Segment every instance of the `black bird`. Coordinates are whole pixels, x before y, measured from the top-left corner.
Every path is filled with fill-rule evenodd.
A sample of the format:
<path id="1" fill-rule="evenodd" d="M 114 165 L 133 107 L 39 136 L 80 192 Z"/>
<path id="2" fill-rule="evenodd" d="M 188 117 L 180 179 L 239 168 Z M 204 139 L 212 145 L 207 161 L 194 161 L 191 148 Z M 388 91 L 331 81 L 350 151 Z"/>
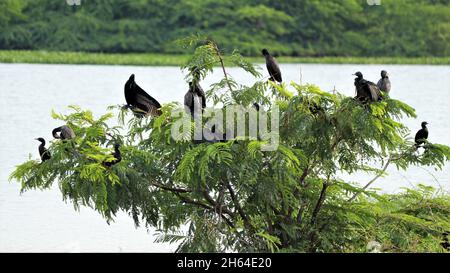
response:
<path id="1" fill-rule="evenodd" d="M 38 148 L 39 152 L 42 162 L 49 160 L 51 158 L 51 154 L 50 153 L 45 147 L 45 143 L 46 143 L 44 139 L 40 137 L 35 139 L 41 142 L 41 143 Z"/>
<path id="2" fill-rule="evenodd" d="M 422 129 L 421 129 L 416 133 L 415 138 L 415 143 L 416 148 L 420 147 L 420 145 L 425 143 L 425 142 L 428 138 L 429 133 L 428 130 L 427 125 L 429 124 L 426 122 L 422 122 L 421 125 Z"/>
<path id="3" fill-rule="evenodd" d="M 254 104 L 253 102 L 253 106 L 256 110 L 257 111 L 259 112 L 260 108 L 260 105 L 259 104 L 255 102 Z"/>
<path id="4" fill-rule="evenodd" d="M 125 97 L 128 107 L 134 108 L 134 110 L 139 109 L 135 113 L 139 116 L 147 115 L 156 116 L 162 115 L 159 109 L 161 107 L 160 103 L 143 90 L 141 87 L 136 84 L 135 80 L 135 76 L 136 75 L 132 74 L 129 79 L 126 83 L 124 89 Z M 144 113 L 139 113 L 139 111 L 142 112 Z"/>
<path id="5" fill-rule="evenodd" d="M 266 62 L 266 66 L 270 76 L 269 80 L 271 81 L 275 81 L 281 83 L 282 81 L 282 77 L 280 69 L 278 64 L 273 56 L 271 56 L 267 49 L 263 49 L 262 52 L 263 56 L 264 55 Z"/>
<path id="6" fill-rule="evenodd" d="M 121 144 L 117 143 L 114 145 L 114 152 L 112 153 L 112 157 L 113 155 L 115 159 L 111 161 L 107 162 L 106 161 L 101 164 L 106 167 L 111 167 L 111 166 L 116 164 L 120 162 L 121 162 L 122 158 L 121 153 L 119 149 Z"/>
<path id="7" fill-rule="evenodd" d="M 378 82 L 377 85 L 380 90 L 384 92 L 389 93 L 391 88 L 391 84 L 387 71 L 383 70 L 381 72 L 381 78 Z"/>
<path id="8" fill-rule="evenodd" d="M 67 140 L 75 138 L 75 134 L 73 130 L 68 126 L 66 125 L 64 125 L 53 129 L 52 134 L 55 139 L 58 139 Z M 59 136 L 58 134 L 59 132 Z"/>
<path id="9" fill-rule="evenodd" d="M 357 99 L 361 101 L 368 101 L 366 100 L 374 101 L 378 101 L 382 99 L 380 90 L 376 84 L 372 82 L 368 81 L 363 78 L 363 74 L 361 72 L 357 72 L 353 75 L 357 76 L 357 78 L 355 78 L 355 82 L 356 92 L 357 93 L 356 98 Z"/>
<path id="10" fill-rule="evenodd" d="M 184 104 L 189 110 L 191 115 L 194 115 L 195 108 L 197 111 L 201 109 L 203 110 L 206 106 L 206 100 L 205 93 L 202 88 L 198 82 L 194 84 L 193 82 L 189 82 L 189 89 L 185 95 L 184 100 Z"/>

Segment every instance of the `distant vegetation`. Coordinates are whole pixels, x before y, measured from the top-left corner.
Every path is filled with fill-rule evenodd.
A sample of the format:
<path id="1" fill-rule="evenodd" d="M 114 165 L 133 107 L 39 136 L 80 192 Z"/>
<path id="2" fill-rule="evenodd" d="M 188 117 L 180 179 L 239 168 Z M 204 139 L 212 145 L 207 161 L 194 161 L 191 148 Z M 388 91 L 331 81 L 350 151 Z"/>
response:
<path id="1" fill-rule="evenodd" d="M 76 7 L 67 5 L 65 0 L 1 0 L 0 5 L 0 49 L 16 49 L 62 51 L 77 51 L 119 53 L 142 52 L 148 53 L 183 54 L 187 52 L 170 42 L 194 32 L 205 34 L 222 45 L 225 50 L 240 48 L 242 54 L 249 56 L 259 55 L 262 47 L 267 47 L 277 55 L 310 57 L 331 56 L 373 57 L 386 56 L 415 57 L 450 57 L 450 0 L 382 0 L 381 6 L 369 6 L 365 0 L 346 0 L 340 1 L 318 0 L 274 1 L 264 0 L 187 0 L 183 1 L 175 0 L 110 0 L 82 1 L 81 6 Z"/>
<path id="2" fill-rule="evenodd" d="M 181 66 L 189 59 L 189 55 L 183 54 L 176 54 L 134 53 L 104 53 L 82 52 L 45 51 L 37 50 L 0 50 L 0 63 L 34 63 L 57 64 L 87 64 L 110 65 L 126 65 L 149 66 Z M 339 64 L 409 64 L 450 65 L 450 57 L 303 57 L 282 56 L 277 59 L 282 63 L 316 63 Z M 263 63 L 265 59 L 261 56 L 245 57 L 246 60 L 253 63 Z M 226 63 L 227 66 L 235 66 L 231 63 Z"/>

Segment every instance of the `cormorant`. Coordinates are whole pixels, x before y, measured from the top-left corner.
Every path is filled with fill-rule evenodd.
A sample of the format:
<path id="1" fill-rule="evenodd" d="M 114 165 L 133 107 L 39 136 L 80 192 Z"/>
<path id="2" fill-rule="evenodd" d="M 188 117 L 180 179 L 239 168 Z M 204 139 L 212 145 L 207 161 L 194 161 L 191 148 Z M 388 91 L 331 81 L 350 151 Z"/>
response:
<path id="1" fill-rule="evenodd" d="M 428 123 L 426 122 L 422 122 L 421 125 L 422 129 L 421 129 L 416 133 L 415 138 L 415 145 L 417 148 L 421 146 L 420 145 L 425 143 L 425 142 L 428 138 L 428 133 L 429 135 L 428 129 L 426 125 L 428 125 Z"/>
<path id="2" fill-rule="evenodd" d="M 111 161 L 107 162 L 106 161 L 101 164 L 106 167 L 111 167 L 111 166 L 116 164 L 120 162 L 121 162 L 122 158 L 121 153 L 119 149 L 121 144 L 117 143 L 114 145 L 114 152 L 112 153 L 112 157 L 113 155 L 115 159 Z"/>
<path id="3" fill-rule="evenodd" d="M 389 79 L 389 77 L 387 71 L 383 70 L 381 72 L 381 78 L 378 82 L 377 85 L 380 90 L 384 92 L 389 93 L 391 88 L 391 83 Z"/>
<path id="4" fill-rule="evenodd" d="M 53 129 L 52 134 L 55 139 L 59 139 L 66 140 L 75 138 L 75 134 L 73 130 L 68 126 L 66 125 L 64 125 Z M 59 135 L 57 134 L 60 133 Z"/>
<path id="5" fill-rule="evenodd" d="M 41 136 L 40 138 L 36 138 L 36 140 L 40 141 L 41 143 L 38 148 L 39 152 L 42 162 L 43 162 L 50 159 L 51 158 L 51 154 L 50 153 L 45 147 L 45 141 Z"/>
<path id="6" fill-rule="evenodd" d="M 201 109 L 203 110 L 206 106 L 206 100 L 205 93 L 202 88 L 198 83 L 189 82 L 189 89 L 185 95 L 184 100 L 184 104 L 189 110 L 191 115 L 194 115 L 194 110 L 196 109 L 197 111 Z"/>
<path id="7" fill-rule="evenodd" d="M 266 66 L 270 76 L 269 80 L 271 81 L 275 81 L 281 83 L 282 81 L 282 77 L 281 72 L 279 66 L 276 61 L 276 59 L 272 56 L 270 54 L 267 49 L 263 49 L 262 52 L 263 56 L 264 55 L 266 62 Z"/>
<path id="8" fill-rule="evenodd" d="M 372 101 L 378 101 L 382 99 L 381 94 L 381 92 L 376 84 L 372 82 L 368 81 L 363 78 L 363 74 L 360 72 L 356 72 L 356 73 L 352 75 L 358 76 L 355 79 L 356 94 L 357 93 L 356 99 L 363 101 L 371 100 Z"/>
<path id="9" fill-rule="evenodd" d="M 143 90 L 141 87 L 136 84 L 135 80 L 135 76 L 136 75 L 132 74 L 129 79 L 126 83 L 124 88 L 125 98 L 128 106 L 132 108 L 138 108 L 138 113 L 134 112 L 139 116 L 139 111 L 143 111 L 146 115 L 157 116 L 161 115 L 161 111 L 158 109 L 161 108 L 160 103 Z"/>

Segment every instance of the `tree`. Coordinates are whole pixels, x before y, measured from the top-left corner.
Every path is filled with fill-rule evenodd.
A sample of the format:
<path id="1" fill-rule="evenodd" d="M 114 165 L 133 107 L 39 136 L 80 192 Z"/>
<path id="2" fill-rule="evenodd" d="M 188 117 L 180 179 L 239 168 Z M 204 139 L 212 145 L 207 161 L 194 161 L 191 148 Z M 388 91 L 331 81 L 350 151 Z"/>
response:
<path id="1" fill-rule="evenodd" d="M 211 102 L 222 110 L 236 104 L 248 106 L 257 101 L 268 112 L 275 107 L 279 108 L 279 144 L 274 151 L 261 151 L 261 146 L 266 144 L 264 138 L 239 137 L 225 142 L 191 142 L 191 128 L 184 132 L 186 137 L 175 140 L 171 135 L 172 128 L 182 118 L 172 113 L 181 106 L 176 102 L 163 105 L 161 117 L 138 119 L 119 106 L 108 108 L 119 112 L 120 127 L 110 127 L 107 122 L 113 115 L 112 111 L 95 120 L 90 111 L 71 105 L 73 113 L 68 115 L 52 114 L 54 118 L 64 121 L 74 130 L 77 137 L 72 142 L 52 141 L 49 148 L 53 158 L 42 163 L 32 159 L 18 166 L 9 179 L 22 182 L 22 190 L 46 189 L 57 182 L 65 199 L 72 201 L 75 207 L 86 206 L 95 209 L 111 222 L 118 211 L 126 211 L 137 223 L 160 230 L 159 242 L 179 242 L 178 252 L 211 251 L 349 252 L 363 251 L 370 240 L 380 241 L 385 251 L 444 251 L 439 244 L 444 231 L 450 230 L 450 200 L 448 195 L 436 193 L 433 189 L 424 186 L 395 195 L 380 194 L 338 178 L 338 171 L 350 172 L 363 171 L 375 176 L 374 180 L 385 173 L 387 165 L 392 164 L 403 170 L 413 164 L 440 167 L 450 159 L 450 147 L 427 142 L 419 151 L 415 149 L 408 130 L 399 120 L 404 116 L 415 117 L 414 109 L 400 101 L 387 97 L 381 102 L 364 104 L 343 95 L 324 92 L 314 85 L 279 85 L 269 82 L 249 63 L 245 62 L 236 51 L 226 55 L 213 41 L 195 35 L 179 41 L 186 48 L 196 47 L 193 55 L 183 68 L 188 72 L 185 80 L 190 81 L 194 75 L 203 78 L 217 65 L 223 70 L 223 79 L 211 87 L 206 94 Z M 253 75 L 256 82 L 251 87 L 238 84 L 226 71 L 225 63 L 230 63 Z M 121 142 L 122 162 L 107 169 L 102 162 L 114 160 L 111 154 L 113 143 Z M 197 124 L 205 125 L 209 118 L 189 122 L 193 129 Z M 180 231 L 187 225 L 187 232 Z M 383 168 L 376 168 L 382 162 Z"/>

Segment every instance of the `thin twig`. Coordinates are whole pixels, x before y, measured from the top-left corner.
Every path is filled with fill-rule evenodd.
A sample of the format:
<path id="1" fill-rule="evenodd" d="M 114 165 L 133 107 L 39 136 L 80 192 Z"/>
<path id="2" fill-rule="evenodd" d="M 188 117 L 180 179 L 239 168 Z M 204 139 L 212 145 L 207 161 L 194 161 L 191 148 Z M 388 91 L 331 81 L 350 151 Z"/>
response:
<path id="1" fill-rule="evenodd" d="M 195 205 L 203 208 L 209 210 L 215 211 L 213 207 L 208 206 L 208 205 L 198 201 L 192 199 L 188 197 L 184 196 L 179 193 L 175 193 L 176 196 L 184 202 L 187 203 Z"/>
<path id="2" fill-rule="evenodd" d="M 227 214 L 231 216 L 232 218 L 234 215 L 234 213 L 230 211 L 227 207 L 223 206 L 221 207 L 209 194 L 205 189 L 202 193 L 208 203 L 214 207 L 214 209 L 221 209 L 222 212 Z"/>
<path id="3" fill-rule="evenodd" d="M 325 200 L 326 194 L 327 189 L 329 185 L 329 177 L 328 180 L 323 183 L 322 190 L 321 190 L 319 198 L 313 211 L 311 219 L 311 224 L 313 224 L 316 222 L 317 216 Z"/>
<path id="4" fill-rule="evenodd" d="M 218 47 L 216 43 L 212 42 L 211 42 L 218 57 L 222 68 L 223 73 L 225 78 L 230 91 L 231 92 L 233 92 L 233 90 L 229 81 L 225 67 L 223 59 L 221 55 Z"/>
<path id="5" fill-rule="evenodd" d="M 226 178 L 224 182 L 230 194 L 232 200 L 239 214 L 243 220 L 245 225 L 249 227 L 251 227 L 250 223 L 247 216 L 240 205 L 235 193 L 231 185 L 227 179 Z"/>
<path id="6" fill-rule="evenodd" d="M 182 195 L 179 193 L 175 193 L 183 202 L 199 206 L 203 208 L 213 212 L 217 214 L 217 212 L 216 208 L 212 207 L 209 206 L 205 204 L 194 200 Z M 221 214 L 218 215 L 223 219 L 224 219 L 228 226 L 232 227 L 230 228 L 235 228 L 235 226 L 225 215 Z"/>
<path id="7" fill-rule="evenodd" d="M 361 191 L 358 192 L 353 195 L 347 202 L 352 202 L 360 193 L 364 191 L 379 178 L 384 174 L 391 162 L 398 160 L 399 160 L 404 156 L 405 156 L 407 152 L 413 151 L 415 149 L 414 145 L 411 149 L 412 150 L 405 151 L 396 157 L 391 156 L 386 163 L 381 172 L 377 175 L 362 188 Z"/>
<path id="8" fill-rule="evenodd" d="M 362 190 L 357 192 L 346 202 L 352 202 L 360 193 L 364 191 L 379 178 L 383 175 L 388 167 L 392 161 L 392 158 L 389 158 L 382 170 L 381 172 L 380 172 L 371 180 L 361 189 Z"/>
<path id="9" fill-rule="evenodd" d="M 303 76 L 302 73 L 302 69 L 300 65 L 300 83 L 299 81 L 300 85 L 304 85 L 302 83 Z"/>
<path id="10" fill-rule="evenodd" d="M 216 205 L 214 201 L 213 203 L 213 207 L 208 206 L 208 205 L 198 201 L 192 199 L 186 196 L 180 195 L 183 193 L 187 193 L 192 192 L 192 191 L 188 189 L 174 188 L 159 184 L 159 183 L 154 182 L 150 182 L 151 185 L 159 188 L 165 190 L 172 192 L 183 202 L 198 206 L 205 209 L 212 211 L 220 215 L 221 218 L 224 219 L 228 226 L 232 228 L 234 228 L 235 227 L 233 223 L 224 215 L 222 213 L 218 213 L 217 208 L 217 203 Z M 232 213 L 227 210 L 226 212 L 232 217 Z M 210 200 L 206 200 L 211 203 Z"/>

